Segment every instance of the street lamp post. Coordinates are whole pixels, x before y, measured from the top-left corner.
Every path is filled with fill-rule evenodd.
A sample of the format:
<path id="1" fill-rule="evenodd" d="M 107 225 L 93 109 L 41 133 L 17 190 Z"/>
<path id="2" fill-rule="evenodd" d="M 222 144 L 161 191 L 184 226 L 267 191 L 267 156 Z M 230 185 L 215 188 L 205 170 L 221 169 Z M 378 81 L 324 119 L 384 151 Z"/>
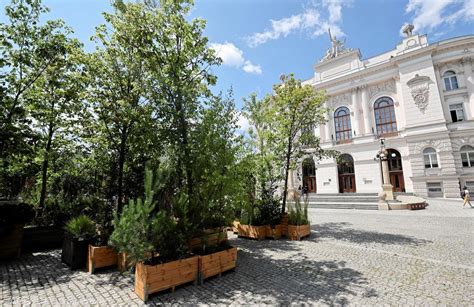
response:
<path id="1" fill-rule="evenodd" d="M 380 142 L 380 149 L 378 153 L 377 154 L 377 158 L 381 161 L 382 171 L 382 192 L 378 195 L 384 198 L 384 200 L 394 200 L 393 190 L 393 186 L 390 182 L 389 169 L 388 161 L 389 157 L 388 156 L 388 152 L 385 147 L 385 139 L 381 137 Z"/>

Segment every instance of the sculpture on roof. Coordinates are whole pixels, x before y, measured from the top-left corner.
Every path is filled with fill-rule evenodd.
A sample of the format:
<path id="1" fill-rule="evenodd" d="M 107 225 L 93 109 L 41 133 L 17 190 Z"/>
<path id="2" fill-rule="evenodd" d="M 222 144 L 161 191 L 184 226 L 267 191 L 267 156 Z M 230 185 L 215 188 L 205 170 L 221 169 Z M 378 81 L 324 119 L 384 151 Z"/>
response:
<path id="1" fill-rule="evenodd" d="M 406 24 L 402 29 L 402 32 L 407 36 L 405 37 L 409 37 L 413 35 L 413 33 L 414 25 L 410 24 Z"/>
<path id="2" fill-rule="evenodd" d="M 343 45 L 345 45 L 345 41 L 337 40 L 336 36 L 332 36 L 330 29 L 328 29 L 328 32 L 332 47 L 327 50 L 325 55 L 321 60 L 321 62 L 327 60 L 332 59 L 336 57 L 341 54 L 346 53 L 353 50 L 351 48 L 347 48 Z"/>

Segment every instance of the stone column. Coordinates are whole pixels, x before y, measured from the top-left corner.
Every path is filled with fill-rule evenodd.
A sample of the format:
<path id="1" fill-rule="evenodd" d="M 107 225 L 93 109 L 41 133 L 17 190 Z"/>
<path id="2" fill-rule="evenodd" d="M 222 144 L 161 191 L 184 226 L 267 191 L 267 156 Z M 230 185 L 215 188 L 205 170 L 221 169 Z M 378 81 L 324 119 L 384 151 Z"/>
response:
<path id="1" fill-rule="evenodd" d="M 368 101 L 367 90 L 367 86 L 364 86 L 360 88 L 362 89 L 361 93 L 361 101 L 364 118 L 364 134 L 367 135 L 372 134 L 372 120 L 373 116 L 370 110 Z"/>
<path id="2" fill-rule="evenodd" d="M 383 183 L 382 188 L 383 192 L 385 195 L 385 200 L 393 200 L 394 198 L 393 191 L 393 187 L 390 182 L 389 168 L 388 161 L 388 152 L 385 148 L 384 142 L 385 141 L 381 140 L 382 144 L 381 143 L 381 148 L 379 153 L 381 162 L 382 164 L 382 177 Z"/>
<path id="3" fill-rule="evenodd" d="M 326 115 L 327 121 L 324 128 L 325 134 L 324 138 L 325 142 L 331 142 L 331 131 L 332 119 L 329 112 Z"/>
<path id="4" fill-rule="evenodd" d="M 472 71 L 472 59 L 470 58 L 463 58 L 462 61 L 465 79 L 466 87 L 468 91 L 468 102 L 470 110 L 470 116 L 469 120 L 474 118 L 474 75 Z"/>
<path id="5" fill-rule="evenodd" d="M 358 136 L 361 135 L 360 130 L 360 115 L 359 106 L 357 100 L 357 89 L 353 89 L 352 92 L 352 104 L 354 115 L 354 121 L 352 125 L 353 134 L 354 136 Z"/>

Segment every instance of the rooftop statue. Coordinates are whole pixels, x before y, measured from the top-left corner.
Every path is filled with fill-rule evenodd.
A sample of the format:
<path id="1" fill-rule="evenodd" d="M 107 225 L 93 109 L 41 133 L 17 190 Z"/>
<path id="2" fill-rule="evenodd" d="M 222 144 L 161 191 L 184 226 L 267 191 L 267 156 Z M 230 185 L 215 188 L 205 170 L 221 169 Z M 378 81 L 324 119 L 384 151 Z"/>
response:
<path id="1" fill-rule="evenodd" d="M 406 36 L 407 37 L 409 37 L 413 35 L 413 31 L 414 27 L 412 24 L 406 24 L 403 28 L 402 30 L 403 32 Z"/>
<path id="2" fill-rule="evenodd" d="M 344 43 L 345 45 L 345 41 L 338 40 L 335 35 L 333 37 L 329 28 L 328 31 L 329 36 L 332 46 L 327 50 L 325 55 L 321 60 L 321 62 L 324 61 L 335 58 L 336 57 L 341 54 L 346 53 L 353 50 L 350 48 L 345 48 Z"/>

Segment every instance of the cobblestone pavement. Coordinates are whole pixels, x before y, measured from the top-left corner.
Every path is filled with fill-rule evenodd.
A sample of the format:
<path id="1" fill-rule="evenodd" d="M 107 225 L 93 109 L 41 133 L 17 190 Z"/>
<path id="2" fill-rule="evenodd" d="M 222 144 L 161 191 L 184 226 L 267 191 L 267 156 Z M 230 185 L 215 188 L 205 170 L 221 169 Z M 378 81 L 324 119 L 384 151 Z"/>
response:
<path id="1" fill-rule="evenodd" d="M 417 211 L 366 211 L 311 209 L 312 233 L 310 238 L 300 242 L 283 240 L 275 241 L 256 241 L 234 238 L 230 241 L 239 247 L 237 269 L 218 278 L 212 278 L 200 286 L 188 285 L 177 288 L 176 293 L 166 292 L 150 296 L 150 304 L 171 303 L 186 304 L 271 304 L 310 303 L 322 305 L 447 305 L 466 306 L 474 304 L 474 266 L 473 262 L 474 227 L 473 223 L 474 209 L 463 208 L 460 201 L 431 200 L 428 209 Z M 142 304 L 133 291 L 133 276 L 120 274 L 113 270 L 102 271 L 94 275 L 81 271 L 72 272 L 60 262 L 60 250 L 23 255 L 19 260 L 0 264 L 0 305 L 25 304 L 29 303 L 45 305 L 72 304 Z"/>

